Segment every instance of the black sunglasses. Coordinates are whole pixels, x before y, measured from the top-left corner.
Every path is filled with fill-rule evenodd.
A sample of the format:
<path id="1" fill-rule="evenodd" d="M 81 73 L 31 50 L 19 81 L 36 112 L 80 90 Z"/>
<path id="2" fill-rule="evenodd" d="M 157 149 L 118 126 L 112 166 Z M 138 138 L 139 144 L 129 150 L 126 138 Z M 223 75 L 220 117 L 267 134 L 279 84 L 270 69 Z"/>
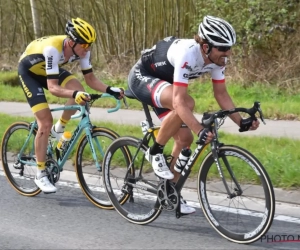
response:
<path id="1" fill-rule="evenodd" d="M 218 49 L 218 51 L 222 52 L 226 52 L 230 50 L 231 48 L 231 46 L 212 46 L 217 49 Z"/>

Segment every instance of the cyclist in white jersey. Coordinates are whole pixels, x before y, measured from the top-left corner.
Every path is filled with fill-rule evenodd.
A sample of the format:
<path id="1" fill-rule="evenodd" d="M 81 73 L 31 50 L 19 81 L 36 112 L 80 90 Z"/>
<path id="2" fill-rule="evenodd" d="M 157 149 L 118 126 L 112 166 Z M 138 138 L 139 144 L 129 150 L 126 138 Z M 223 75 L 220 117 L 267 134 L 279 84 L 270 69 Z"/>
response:
<path id="1" fill-rule="evenodd" d="M 197 78 L 206 73 L 210 73 L 212 80 L 214 96 L 219 105 L 223 109 L 231 109 L 236 107 L 226 89 L 224 72 L 227 61 L 231 53 L 231 47 L 236 43 L 236 35 L 232 26 L 226 21 L 220 18 L 209 16 L 205 16 L 199 27 L 198 35 L 195 35 L 194 39 L 181 39 L 174 37 L 168 37 L 160 41 L 150 49 L 143 51 L 141 57 L 131 70 L 128 77 L 128 85 L 130 90 L 137 99 L 151 106 L 162 121 L 160 129 L 154 144 L 146 153 L 146 157 L 152 165 L 155 174 L 162 178 L 177 181 L 179 174 L 174 169 L 174 165 L 179 154 L 183 148 L 190 146 L 193 141 L 192 131 L 199 136 L 199 141 L 203 144 L 210 142 L 214 136 L 208 129 L 204 128 L 192 113 L 194 108 L 195 102 L 193 98 L 188 94 L 187 89 L 190 79 Z M 259 121 L 254 121 L 250 118 L 244 119 L 237 112 L 229 117 L 240 127 L 253 130 L 257 129 L 259 125 Z M 164 147 L 172 136 L 175 142 L 172 152 L 173 159 L 169 168 L 163 155 Z M 188 207 L 181 198 L 181 212 L 187 214 L 195 212 L 195 208 Z M 182 128 L 183 122 L 189 128 Z"/>

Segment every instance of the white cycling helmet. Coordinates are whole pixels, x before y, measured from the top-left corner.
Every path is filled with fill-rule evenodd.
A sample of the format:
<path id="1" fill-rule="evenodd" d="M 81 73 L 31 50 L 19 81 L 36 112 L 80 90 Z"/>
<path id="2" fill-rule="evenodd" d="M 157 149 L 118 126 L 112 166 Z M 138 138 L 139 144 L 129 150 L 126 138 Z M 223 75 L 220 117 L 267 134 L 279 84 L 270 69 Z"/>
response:
<path id="1" fill-rule="evenodd" d="M 205 16 L 202 23 L 200 23 L 199 28 L 198 34 L 202 39 L 206 39 L 208 42 L 214 46 L 231 46 L 235 44 L 236 42 L 236 36 L 235 31 L 231 25 L 226 21 L 220 18 L 215 17 L 211 16 Z"/>

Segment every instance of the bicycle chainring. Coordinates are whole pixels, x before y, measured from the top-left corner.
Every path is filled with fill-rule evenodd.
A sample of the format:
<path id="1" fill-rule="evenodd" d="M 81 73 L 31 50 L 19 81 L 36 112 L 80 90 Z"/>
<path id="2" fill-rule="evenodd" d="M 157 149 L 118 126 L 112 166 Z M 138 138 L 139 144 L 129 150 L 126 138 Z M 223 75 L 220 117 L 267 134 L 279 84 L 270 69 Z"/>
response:
<path id="1" fill-rule="evenodd" d="M 158 201 L 164 210 L 171 211 L 173 211 L 177 208 L 179 204 L 180 198 L 177 192 L 173 183 L 169 181 L 164 179 L 158 186 L 157 193 L 157 197 Z"/>
<path id="2" fill-rule="evenodd" d="M 59 180 L 60 176 L 60 171 L 59 167 L 57 163 L 54 159 L 48 159 L 45 164 L 46 166 L 47 171 L 49 180 L 52 184 L 54 184 Z"/>

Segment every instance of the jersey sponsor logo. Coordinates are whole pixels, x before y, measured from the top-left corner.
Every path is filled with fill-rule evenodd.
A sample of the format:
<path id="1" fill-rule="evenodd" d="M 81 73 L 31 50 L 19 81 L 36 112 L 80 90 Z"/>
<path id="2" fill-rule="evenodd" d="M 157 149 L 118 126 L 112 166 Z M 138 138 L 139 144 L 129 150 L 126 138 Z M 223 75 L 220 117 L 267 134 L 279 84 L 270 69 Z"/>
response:
<path id="1" fill-rule="evenodd" d="M 48 70 L 52 69 L 53 65 L 53 56 L 48 56 L 47 59 L 47 70 Z"/>
<path id="2" fill-rule="evenodd" d="M 189 74 L 185 74 L 187 73 L 183 74 L 183 78 L 185 79 L 189 79 Z"/>
<path id="3" fill-rule="evenodd" d="M 205 72 L 196 72 L 194 73 L 190 73 L 189 75 L 189 79 L 196 78 L 197 78 L 203 73 Z"/>
<path id="4" fill-rule="evenodd" d="M 161 61 L 163 62 L 158 62 L 154 64 L 156 68 L 159 67 L 166 65 L 167 65 L 166 61 Z"/>
<path id="5" fill-rule="evenodd" d="M 192 71 L 192 68 L 189 64 L 188 66 L 188 62 L 185 62 L 181 68 L 184 69 L 185 68 L 189 70 L 190 71 Z"/>
<path id="6" fill-rule="evenodd" d="M 19 75 L 20 80 L 24 91 L 27 97 L 30 98 L 32 97 L 32 94 L 28 88 L 25 84 L 21 76 Z"/>
<path id="7" fill-rule="evenodd" d="M 165 61 L 160 61 L 162 62 L 153 63 L 149 66 L 151 67 L 153 71 L 156 71 L 156 68 L 159 67 L 167 65 L 167 62 Z"/>
<path id="8" fill-rule="evenodd" d="M 144 76 L 141 75 L 140 70 L 136 70 L 135 73 L 138 80 L 147 82 L 147 81 L 151 79 L 151 78 Z"/>
<path id="9" fill-rule="evenodd" d="M 41 58 L 35 58 L 29 61 L 31 64 L 32 65 L 34 65 L 44 60 Z"/>

